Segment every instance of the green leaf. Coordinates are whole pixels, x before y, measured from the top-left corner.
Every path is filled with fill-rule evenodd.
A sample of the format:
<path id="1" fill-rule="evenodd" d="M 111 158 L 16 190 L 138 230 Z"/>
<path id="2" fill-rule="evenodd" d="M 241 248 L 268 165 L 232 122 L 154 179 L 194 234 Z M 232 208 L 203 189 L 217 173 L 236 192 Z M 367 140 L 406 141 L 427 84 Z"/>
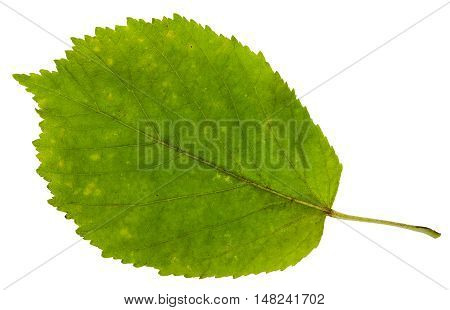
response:
<path id="1" fill-rule="evenodd" d="M 73 40 L 73 49 L 66 52 L 67 59 L 56 60 L 57 72 L 41 70 L 39 74 L 13 76 L 31 92 L 38 103 L 42 132 L 35 144 L 41 164 L 37 172 L 48 181 L 53 197 L 49 202 L 79 226 L 77 233 L 101 249 L 103 257 L 113 257 L 136 266 L 153 266 L 163 275 L 172 274 L 190 277 L 237 276 L 284 269 L 295 264 L 312 251 L 320 241 L 326 216 L 350 217 L 331 209 L 337 190 L 342 167 L 334 151 L 318 126 L 314 124 L 294 93 L 265 60 L 261 53 L 256 54 L 235 39 L 217 35 L 209 28 L 175 15 L 173 19 L 153 20 L 151 24 L 142 20 L 128 19 L 127 25 L 110 28 L 97 28 L 95 36 Z"/>

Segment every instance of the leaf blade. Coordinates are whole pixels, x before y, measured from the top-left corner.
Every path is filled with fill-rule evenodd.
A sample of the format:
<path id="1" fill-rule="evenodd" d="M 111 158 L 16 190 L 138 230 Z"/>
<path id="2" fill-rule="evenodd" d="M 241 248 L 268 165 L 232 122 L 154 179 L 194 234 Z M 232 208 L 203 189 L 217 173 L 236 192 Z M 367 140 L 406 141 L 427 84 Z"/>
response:
<path id="1" fill-rule="evenodd" d="M 339 161 L 318 126 L 313 124 L 308 113 L 278 74 L 274 73 L 261 54 L 256 55 L 233 38 L 229 40 L 191 21 L 176 17 L 150 23 L 128 19 L 128 25 L 114 30 L 97 28 L 96 36 L 74 41 L 73 52 L 67 52 L 67 60 L 57 60 L 57 72 L 41 71 L 40 75 L 15 75 L 16 79 L 35 95 L 43 121 L 41 125 L 43 132 L 36 146 L 42 163 L 38 171 L 47 180 L 54 197 L 51 203 L 63 211 L 79 225 L 78 233 L 103 250 L 103 255 L 120 258 L 125 262 L 156 267 L 163 274 L 181 274 L 187 276 L 235 276 L 282 269 L 294 264 L 316 247 L 322 234 L 325 213 L 297 202 L 330 208 L 337 190 L 341 168 Z M 179 148 L 174 142 L 177 137 L 143 133 L 136 124 L 139 119 L 176 122 L 185 119 L 192 121 L 233 119 L 239 122 L 251 119 L 271 123 L 265 118 L 284 105 L 279 117 L 285 121 L 292 119 L 310 123 L 303 145 L 310 167 L 306 168 L 298 161 L 290 162 L 290 169 L 279 169 L 274 172 L 262 169 L 247 169 L 233 156 L 238 150 L 221 141 L 220 155 L 208 160 Z M 144 171 L 133 168 L 139 151 L 134 145 L 137 134 L 149 138 L 172 160 L 182 157 L 194 163 L 193 168 L 183 174 L 167 169 Z M 275 151 L 284 151 L 288 143 L 296 143 L 293 135 L 286 141 L 277 141 Z M 235 165 L 232 171 L 224 167 L 230 157 Z M 263 130 L 273 135 L 273 129 L 269 124 Z M 154 245 L 144 250 L 135 245 Z M 116 218 L 113 222 L 102 225 L 109 218 Z M 212 169 L 201 169 L 205 165 Z"/>

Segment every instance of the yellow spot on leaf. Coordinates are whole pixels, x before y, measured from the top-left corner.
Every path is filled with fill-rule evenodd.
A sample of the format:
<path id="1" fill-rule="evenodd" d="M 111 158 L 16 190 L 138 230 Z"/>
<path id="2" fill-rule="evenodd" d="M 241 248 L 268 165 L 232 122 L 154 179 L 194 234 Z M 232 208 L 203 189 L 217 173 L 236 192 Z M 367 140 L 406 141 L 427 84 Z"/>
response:
<path id="1" fill-rule="evenodd" d="M 71 182 L 66 182 L 64 183 L 67 187 L 72 188 L 73 188 L 73 183 Z"/>
<path id="2" fill-rule="evenodd" d="M 121 236 L 128 238 L 132 238 L 130 237 L 132 236 L 127 228 L 123 227 L 124 228 L 121 228 L 119 232 Z"/>
<path id="3" fill-rule="evenodd" d="M 169 30 L 166 35 L 166 36 L 168 39 L 172 39 L 176 36 L 175 35 L 174 31 L 170 30 Z"/>
<path id="4" fill-rule="evenodd" d="M 100 158 L 100 154 L 98 153 L 94 153 L 89 156 L 90 160 L 95 161 L 99 160 Z"/>
<path id="5" fill-rule="evenodd" d="M 231 183 L 231 179 L 230 176 L 225 176 L 221 174 L 217 173 L 213 178 L 213 180 L 222 180 L 228 183 Z"/>
<path id="6" fill-rule="evenodd" d="M 96 189 L 96 184 L 91 182 L 92 183 L 88 183 L 84 189 L 83 194 L 83 195 L 87 196 L 92 194 Z"/>

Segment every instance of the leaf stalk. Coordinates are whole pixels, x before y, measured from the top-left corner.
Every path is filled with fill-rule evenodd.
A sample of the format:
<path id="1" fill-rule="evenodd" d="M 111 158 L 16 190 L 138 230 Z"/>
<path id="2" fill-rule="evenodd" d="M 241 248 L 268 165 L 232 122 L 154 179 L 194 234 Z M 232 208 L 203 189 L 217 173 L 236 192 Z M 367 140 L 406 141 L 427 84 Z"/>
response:
<path id="1" fill-rule="evenodd" d="M 362 222 L 372 223 L 385 225 L 397 227 L 414 231 L 419 232 L 425 234 L 434 238 L 438 238 L 442 235 L 440 233 L 428 227 L 412 225 L 403 223 L 384 220 L 357 216 L 345 214 L 337 211 L 331 210 L 330 212 L 326 212 L 328 216 L 338 219 Z"/>

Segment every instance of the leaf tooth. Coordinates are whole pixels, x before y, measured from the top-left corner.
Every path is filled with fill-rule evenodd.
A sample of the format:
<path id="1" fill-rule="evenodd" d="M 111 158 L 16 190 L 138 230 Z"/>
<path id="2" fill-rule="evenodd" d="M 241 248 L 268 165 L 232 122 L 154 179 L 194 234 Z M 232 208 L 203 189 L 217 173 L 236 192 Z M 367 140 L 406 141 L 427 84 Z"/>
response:
<path id="1" fill-rule="evenodd" d="M 53 73 L 56 73 L 56 71 L 50 71 L 46 69 L 43 69 L 39 70 L 39 72 L 41 76 L 41 77 L 46 78 L 50 77 Z"/>
<path id="2" fill-rule="evenodd" d="M 144 262 L 134 262 L 133 265 L 134 267 L 139 268 L 146 266 Z"/>
<path id="3" fill-rule="evenodd" d="M 204 26 L 201 24 L 192 19 L 183 18 L 184 21 L 189 23 L 204 30 Z"/>
<path id="4" fill-rule="evenodd" d="M 23 74 L 13 74 L 13 78 L 22 85 L 25 86 L 26 82 L 29 80 L 30 76 L 31 75 Z"/>
<path id="5" fill-rule="evenodd" d="M 282 79 L 280 73 L 277 71 L 274 72 L 274 73 L 277 79 L 283 80 Z"/>
<path id="6" fill-rule="evenodd" d="M 75 48 L 80 46 L 84 45 L 85 41 L 82 38 L 72 37 L 71 36 L 70 40 L 73 44 L 72 50 L 67 50 L 65 53 L 67 58 L 67 56 L 68 52 L 73 51 L 74 51 Z"/>
<path id="7" fill-rule="evenodd" d="M 186 18 L 177 13 L 173 13 L 173 19 L 174 21 L 179 20 L 184 20 L 182 19 L 186 20 Z"/>
<path id="8" fill-rule="evenodd" d="M 66 59 L 71 60 L 71 59 L 75 59 L 76 52 L 73 50 L 67 50 L 65 51 Z"/>
<path id="9" fill-rule="evenodd" d="M 267 62 L 265 57 L 263 53 L 261 52 L 263 51 L 258 51 L 257 56 L 261 58 L 264 62 Z"/>
<path id="10" fill-rule="evenodd" d="M 58 59 L 54 60 L 54 62 L 56 66 L 57 71 L 55 71 L 55 74 L 58 70 L 59 71 L 65 67 L 69 62 L 68 59 L 62 58 L 60 59 Z"/>
<path id="11" fill-rule="evenodd" d="M 107 34 L 108 32 L 108 28 L 102 27 L 95 27 L 95 31 L 94 31 L 96 36 L 103 36 Z M 111 31 L 113 31 L 112 28 Z"/>
<path id="12" fill-rule="evenodd" d="M 40 144 L 40 139 L 35 139 L 37 140 L 32 141 L 33 146 L 38 147 Z M 43 121 L 39 122 L 42 123 L 42 122 Z"/>
<path id="13" fill-rule="evenodd" d="M 84 35 L 83 37 L 85 42 L 88 43 L 90 43 L 93 39 L 94 41 L 95 37 L 90 35 Z"/>
<path id="14" fill-rule="evenodd" d="M 124 30 L 127 26 L 125 25 L 115 25 L 114 27 L 114 31 L 120 32 Z"/>
<path id="15" fill-rule="evenodd" d="M 140 23 L 141 19 L 138 19 L 140 20 L 131 17 L 127 17 L 126 19 L 127 23 L 125 24 L 129 25 L 136 24 L 136 23 Z"/>
<path id="16" fill-rule="evenodd" d="M 114 258 L 114 257 L 110 251 L 109 253 L 106 249 L 101 251 L 101 256 L 104 258 Z M 96 246 L 93 242 L 91 239 L 89 243 L 92 245 Z"/>

